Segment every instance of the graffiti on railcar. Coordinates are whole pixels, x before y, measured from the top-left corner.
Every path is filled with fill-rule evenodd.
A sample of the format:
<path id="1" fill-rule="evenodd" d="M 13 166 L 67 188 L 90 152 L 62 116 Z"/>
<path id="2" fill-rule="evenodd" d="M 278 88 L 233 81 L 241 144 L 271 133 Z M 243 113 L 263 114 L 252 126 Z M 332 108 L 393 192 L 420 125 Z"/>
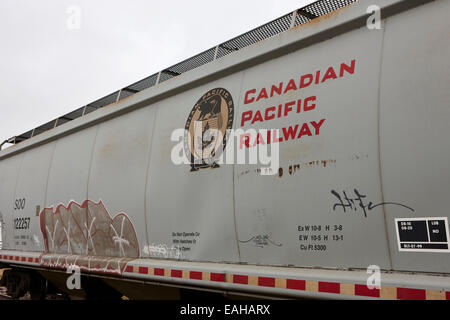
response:
<path id="1" fill-rule="evenodd" d="M 344 189 L 342 192 L 342 198 L 340 193 L 334 190 L 331 190 L 331 194 L 333 194 L 337 199 L 339 201 L 333 204 L 333 211 L 335 211 L 338 206 L 345 214 L 349 209 L 349 212 L 358 211 L 360 208 L 365 218 L 367 218 L 369 212 L 375 208 L 380 206 L 389 205 L 393 205 L 403 207 L 411 211 L 412 213 L 416 211 L 412 208 L 403 204 L 395 202 L 382 202 L 375 204 L 371 201 L 365 200 L 367 197 L 367 195 L 359 191 L 355 187 L 354 191 L 355 197 L 349 197 Z"/>
<path id="2" fill-rule="evenodd" d="M 139 244 L 134 226 L 130 219 L 125 213 L 121 212 L 112 217 L 105 207 L 102 201 L 96 202 L 86 200 L 81 204 L 71 201 L 67 207 L 61 204 L 54 209 L 53 207 L 43 209 L 40 214 L 40 226 L 44 241 L 45 252 L 41 259 L 44 264 L 55 267 L 61 267 L 70 262 L 84 269 L 95 269 L 106 272 L 111 271 L 122 272 L 127 262 L 139 257 Z"/>

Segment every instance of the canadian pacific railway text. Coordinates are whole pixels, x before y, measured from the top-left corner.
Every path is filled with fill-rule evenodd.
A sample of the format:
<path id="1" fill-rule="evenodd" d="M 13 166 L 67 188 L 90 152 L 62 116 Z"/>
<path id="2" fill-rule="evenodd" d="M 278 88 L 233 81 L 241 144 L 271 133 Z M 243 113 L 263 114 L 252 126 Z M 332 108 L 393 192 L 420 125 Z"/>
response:
<path id="1" fill-rule="evenodd" d="M 320 85 L 334 79 L 342 78 L 355 73 L 356 61 L 354 58 L 350 63 L 342 63 L 336 68 L 331 66 L 324 72 L 319 70 L 314 73 L 306 74 L 300 76 L 296 79 L 291 79 L 274 84 L 269 87 L 265 87 L 258 89 L 253 88 L 246 91 L 244 98 L 244 106 L 262 102 L 273 97 L 284 95 L 316 85 Z M 262 108 L 258 107 L 249 109 L 242 112 L 240 121 L 241 127 L 265 122 L 285 117 L 289 117 L 293 114 L 302 114 L 310 111 L 317 110 L 319 98 L 315 95 L 304 98 L 285 102 L 280 104 L 267 106 Z M 259 133 L 255 135 L 248 133 L 240 134 L 239 143 L 240 150 L 244 147 L 248 148 L 255 147 L 260 144 L 269 144 L 319 135 L 326 119 L 322 118 L 317 120 L 300 123 L 281 128 L 279 137 L 273 130 L 268 130 L 266 136 Z"/>

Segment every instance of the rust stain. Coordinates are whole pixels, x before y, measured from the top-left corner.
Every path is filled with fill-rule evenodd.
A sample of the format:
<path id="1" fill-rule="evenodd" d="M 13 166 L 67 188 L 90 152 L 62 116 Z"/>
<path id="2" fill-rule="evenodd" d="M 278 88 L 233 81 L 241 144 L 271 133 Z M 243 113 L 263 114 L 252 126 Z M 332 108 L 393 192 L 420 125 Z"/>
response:
<path id="1" fill-rule="evenodd" d="M 289 166 L 289 174 L 292 175 L 297 171 L 300 170 L 300 164 L 295 164 L 297 165 L 293 165 Z"/>
<path id="2" fill-rule="evenodd" d="M 321 163 L 325 169 L 326 165 L 327 167 L 327 164 L 335 164 L 336 162 L 336 160 L 322 160 Z"/>
<path id="3" fill-rule="evenodd" d="M 332 164 L 336 165 L 337 160 L 333 159 L 330 159 L 326 160 L 319 160 L 302 163 L 291 165 L 288 168 L 289 175 L 293 175 L 298 171 L 300 171 L 301 167 L 316 167 L 321 165 L 325 168 L 331 165 Z M 279 167 L 279 177 L 281 178 L 283 175 L 283 168 Z"/>
<path id="4" fill-rule="evenodd" d="M 148 140 L 147 136 L 138 136 L 134 138 L 130 144 L 131 150 L 129 151 L 146 151 L 148 147 Z"/>
<path id="5" fill-rule="evenodd" d="M 319 164 L 319 161 L 312 161 L 306 164 L 309 166 L 315 166 Z"/>
<path id="6" fill-rule="evenodd" d="M 135 95 L 135 94 L 136 93 L 132 94 L 131 95 L 121 99 L 117 101 L 107 105 L 103 106 L 103 108 L 107 108 L 112 107 L 126 100 Z"/>
<path id="7" fill-rule="evenodd" d="M 101 154 L 103 158 L 107 158 L 112 156 L 116 148 L 116 145 L 113 143 L 108 143 L 104 145 L 101 150 Z"/>
<path id="8" fill-rule="evenodd" d="M 238 178 L 239 178 L 250 173 L 250 170 L 246 170 L 241 172 L 240 172 L 237 177 Z M 258 169 L 256 171 L 257 173 L 261 173 L 259 172 L 262 170 Z"/>
<path id="9" fill-rule="evenodd" d="M 290 160 L 293 162 L 300 158 L 304 158 L 307 156 L 311 149 L 311 144 L 309 143 L 303 143 L 298 145 L 292 146 L 287 146 L 281 149 L 280 152 L 280 158 Z"/>
<path id="10" fill-rule="evenodd" d="M 292 176 L 296 174 L 303 166 L 303 168 L 310 167 L 322 167 L 324 168 L 329 167 L 332 165 L 336 165 L 337 160 L 333 159 L 328 159 L 326 160 L 318 160 L 307 162 L 294 164 L 287 166 L 284 170 L 281 166 L 277 171 L 278 171 L 278 177 L 281 178 L 285 175 L 285 172 L 288 172 L 290 176 Z M 252 172 L 256 173 L 257 174 L 261 174 L 262 171 L 260 167 L 256 169 L 250 170 L 245 170 L 238 173 L 237 178 L 239 178 Z M 272 172 L 271 169 L 270 172 Z"/>
<path id="11" fill-rule="evenodd" d="M 295 26 L 289 30 L 295 30 L 295 31 L 303 27 L 314 26 L 318 24 L 333 17 L 337 17 L 342 11 L 342 10 L 346 9 L 351 5 L 355 3 L 353 3 L 340 8 L 335 10 L 327 14 L 320 16 L 305 23 Z"/>
<path id="12" fill-rule="evenodd" d="M 136 135 L 137 136 L 128 137 L 122 141 L 117 137 L 115 135 L 111 135 L 106 143 L 101 146 L 100 151 L 100 158 L 105 159 L 110 158 L 114 156 L 120 158 L 132 153 L 135 154 L 141 154 L 147 151 L 148 147 L 148 137 Z"/>

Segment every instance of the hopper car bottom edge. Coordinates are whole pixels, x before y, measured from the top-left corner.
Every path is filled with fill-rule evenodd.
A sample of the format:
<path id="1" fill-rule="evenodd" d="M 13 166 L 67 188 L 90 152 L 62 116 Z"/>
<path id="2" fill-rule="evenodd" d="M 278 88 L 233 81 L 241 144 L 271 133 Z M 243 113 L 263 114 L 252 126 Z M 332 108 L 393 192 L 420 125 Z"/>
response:
<path id="1" fill-rule="evenodd" d="M 18 251 L 0 250 L 0 267 L 10 268 L 3 273 L 1 284 L 6 286 L 10 295 L 17 298 L 30 291 L 31 298 L 41 299 L 50 288 L 62 292 L 67 298 L 102 299 L 119 299 L 125 297 L 132 299 L 178 299 L 198 297 L 204 299 L 248 297 L 294 299 L 302 298 L 349 299 L 389 299 L 412 300 L 450 300 L 450 277 L 441 274 L 392 272 L 382 271 L 378 275 L 364 270 L 339 270 L 312 268 L 262 266 L 238 264 L 178 261 L 155 259 L 132 259 L 76 256 L 70 255 L 46 255 L 41 253 Z M 76 270 L 80 271 L 80 285 L 69 289 L 70 278 Z"/>

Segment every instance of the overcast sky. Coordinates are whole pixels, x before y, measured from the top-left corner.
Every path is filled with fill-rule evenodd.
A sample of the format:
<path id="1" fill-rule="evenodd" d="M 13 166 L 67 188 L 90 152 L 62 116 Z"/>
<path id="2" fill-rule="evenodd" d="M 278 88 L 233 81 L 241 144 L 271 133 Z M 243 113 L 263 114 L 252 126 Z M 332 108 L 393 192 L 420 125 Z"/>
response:
<path id="1" fill-rule="evenodd" d="M 25 132 L 172 65 L 314 1 L 310 0 L 231 0 L 223 1 L 191 0 L 187 1 L 173 0 L 160 1 L 142 0 L 87 0 L 83 1 L 49 0 L 0 0 L 0 141 Z"/>

